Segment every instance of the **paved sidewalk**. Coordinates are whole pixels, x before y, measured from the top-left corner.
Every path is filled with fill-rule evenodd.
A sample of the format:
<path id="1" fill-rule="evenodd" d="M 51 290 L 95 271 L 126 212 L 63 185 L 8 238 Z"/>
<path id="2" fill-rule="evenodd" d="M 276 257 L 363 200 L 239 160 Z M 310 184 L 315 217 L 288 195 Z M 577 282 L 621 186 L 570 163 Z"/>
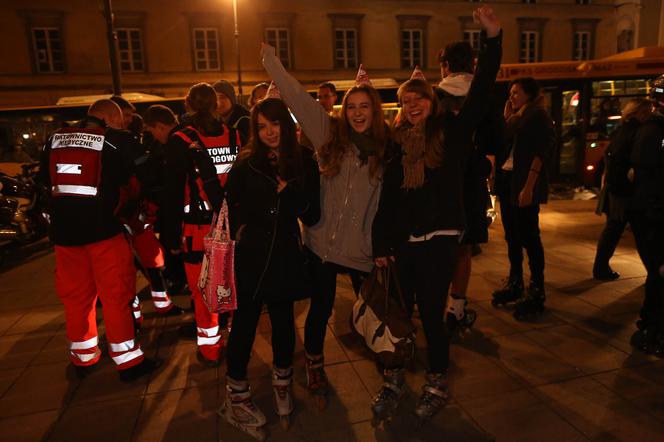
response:
<path id="1" fill-rule="evenodd" d="M 595 246 L 604 219 L 593 215 L 594 201 L 554 201 L 544 209 L 541 219 L 547 266 L 547 313 L 533 322 L 514 322 L 508 309 L 493 309 L 490 293 L 507 273 L 507 260 L 500 224 L 491 227 L 491 241 L 474 260 L 469 296 L 479 316 L 473 331 L 452 345 L 451 401 L 447 408 L 423 429 L 415 432 L 411 411 L 423 380 L 422 364 L 418 362 L 406 376 L 411 392 L 399 416 L 386 429 L 372 429 L 369 401 L 382 382 L 371 357 L 349 329 L 348 319 L 354 299 L 348 279 L 340 276 L 336 310 L 330 322 L 326 345 L 327 371 L 333 390 L 328 410 L 320 414 L 306 391 L 302 342 L 306 303 L 297 306 L 298 334 L 295 367 L 296 410 L 291 431 L 283 432 L 272 410 L 270 379 L 270 325 L 263 316 L 250 367 L 250 379 L 258 404 L 267 414 L 271 441 L 499 441 L 664 440 L 664 361 L 632 351 L 629 341 L 643 296 L 644 270 L 634 250 L 630 232 L 625 235 L 611 264 L 622 276 L 617 282 L 599 283 L 590 278 Z M 178 340 L 177 326 L 191 319 L 191 315 L 174 319 L 155 318 L 149 301 L 142 304 L 148 316 L 140 341 L 147 354 L 164 359 L 164 367 L 150 378 L 128 385 L 120 383 L 106 353 L 98 370 L 82 382 L 69 375 L 63 311 L 53 289 L 54 254 L 43 243 L 32 246 L 22 259 L 8 262 L 0 271 L 0 441 L 252 441 L 249 437 L 222 422 L 215 412 L 223 400 L 225 368 L 203 368 L 195 358 L 195 342 Z M 187 297 L 175 297 L 180 306 L 188 306 Z M 145 289 L 145 281 L 139 278 L 139 287 Z"/>

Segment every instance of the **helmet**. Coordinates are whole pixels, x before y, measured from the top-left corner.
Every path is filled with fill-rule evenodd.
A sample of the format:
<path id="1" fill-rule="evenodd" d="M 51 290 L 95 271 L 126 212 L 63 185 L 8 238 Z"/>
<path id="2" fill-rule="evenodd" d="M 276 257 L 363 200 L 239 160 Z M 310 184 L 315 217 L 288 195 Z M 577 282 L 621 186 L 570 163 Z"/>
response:
<path id="1" fill-rule="evenodd" d="M 651 82 L 650 94 L 650 98 L 657 103 L 664 103 L 664 75 L 662 75 L 657 78 Z"/>

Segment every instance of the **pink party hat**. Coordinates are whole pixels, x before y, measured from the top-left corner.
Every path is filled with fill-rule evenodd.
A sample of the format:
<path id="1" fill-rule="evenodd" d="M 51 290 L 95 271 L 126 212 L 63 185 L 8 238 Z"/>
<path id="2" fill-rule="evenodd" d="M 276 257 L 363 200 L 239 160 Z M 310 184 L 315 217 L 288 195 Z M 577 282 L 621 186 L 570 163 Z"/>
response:
<path id="1" fill-rule="evenodd" d="M 356 77 L 355 82 L 356 86 L 363 85 L 373 86 L 372 85 L 372 84 L 367 73 L 364 68 L 363 64 L 362 63 L 359 67 Z"/>
<path id="2" fill-rule="evenodd" d="M 265 96 L 264 98 L 272 98 L 281 99 L 280 91 L 274 82 L 275 81 L 272 81 L 269 86 Z"/>
<path id="3" fill-rule="evenodd" d="M 411 80 L 418 79 L 424 81 L 426 81 L 426 79 L 422 71 L 419 66 L 416 66 L 412 73 L 411 77 L 410 78 Z"/>

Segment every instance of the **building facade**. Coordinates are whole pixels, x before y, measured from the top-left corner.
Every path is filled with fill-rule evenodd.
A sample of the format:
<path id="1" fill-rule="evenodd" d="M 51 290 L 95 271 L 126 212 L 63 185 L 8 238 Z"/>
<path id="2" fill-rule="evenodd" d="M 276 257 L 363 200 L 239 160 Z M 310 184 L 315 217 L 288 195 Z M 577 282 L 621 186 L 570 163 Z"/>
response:
<path id="1" fill-rule="evenodd" d="M 446 43 L 464 38 L 476 46 L 479 40 L 479 27 L 472 21 L 472 12 L 479 2 L 464 0 L 393 1 L 387 0 L 237 0 L 241 73 L 244 93 L 254 84 L 268 79 L 260 63 L 259 48 L 262 41 L 275 46 L 282 61 L 302 83 L 310 87 L 327 80 L 351 79 L 361 62 L 373 78 L 407 79 L 414 65 L 420 65 L 431 81 L 439 76 L 438 52 Z M 109 93 L 111 89 L 109 54 L 102 0 L 2 0 L 0 6 L 0 107 L 53 105 L 60 97 Z M 212 82 L 221 78 L 237 83 L 237 53 L 235 48 L 233 0 L 113 0 L 123 91 L 148 93 L 169 97 L 183 96 L 190 85 L 202 81 Z M 658 45 L 662 40 L 661 19 L 664 13 L 659 0 L 486 0 L 500 15 L 504 30 L 504 63 L 597 59 L 639 46 Z"/>

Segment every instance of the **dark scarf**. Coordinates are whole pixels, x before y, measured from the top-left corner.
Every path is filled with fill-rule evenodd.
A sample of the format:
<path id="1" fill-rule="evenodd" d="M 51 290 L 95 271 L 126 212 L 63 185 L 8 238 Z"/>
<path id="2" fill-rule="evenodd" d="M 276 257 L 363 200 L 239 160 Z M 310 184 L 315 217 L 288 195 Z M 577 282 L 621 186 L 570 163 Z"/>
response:
<path id="1" fill-rule="evenodd" d="M 402 188 L 409 189 L 416 189 L 423 186 L 425 179 L 425 167 L 432 169 L 440 166 L 442 159 L 442 131 L 438 131 L 437 136 L 433 136 L 430 142 L 427 144 L 426 129 L 426 119 L 414 127 L 408 123 L 404 123 L 396 132 L 397 141 L 401 144 L 402 156 L 402 165 L 404 173 Z"/>
<path id="2" fill-rule="evenodd" d="M 543 94 L 525 104 L 516 112 L 511 109 L 511 105 L 509 99 L 506 103 L 504 113 L 507 132 L 512 135 L 526 124 L 535 113 L 546 110 L 545 105 L 545 100 Z"/>
<path id="3" fill-rule="evenodd" d="M 356 146 L 359 151 L 359 157 L 362 165 L 366 165 L 370 156 L 376 155 L 379 149 L 378 142 L 375 138 L 370 135 L 359 133 L 351 128 L 349 136 L 350 141 Z"/>

